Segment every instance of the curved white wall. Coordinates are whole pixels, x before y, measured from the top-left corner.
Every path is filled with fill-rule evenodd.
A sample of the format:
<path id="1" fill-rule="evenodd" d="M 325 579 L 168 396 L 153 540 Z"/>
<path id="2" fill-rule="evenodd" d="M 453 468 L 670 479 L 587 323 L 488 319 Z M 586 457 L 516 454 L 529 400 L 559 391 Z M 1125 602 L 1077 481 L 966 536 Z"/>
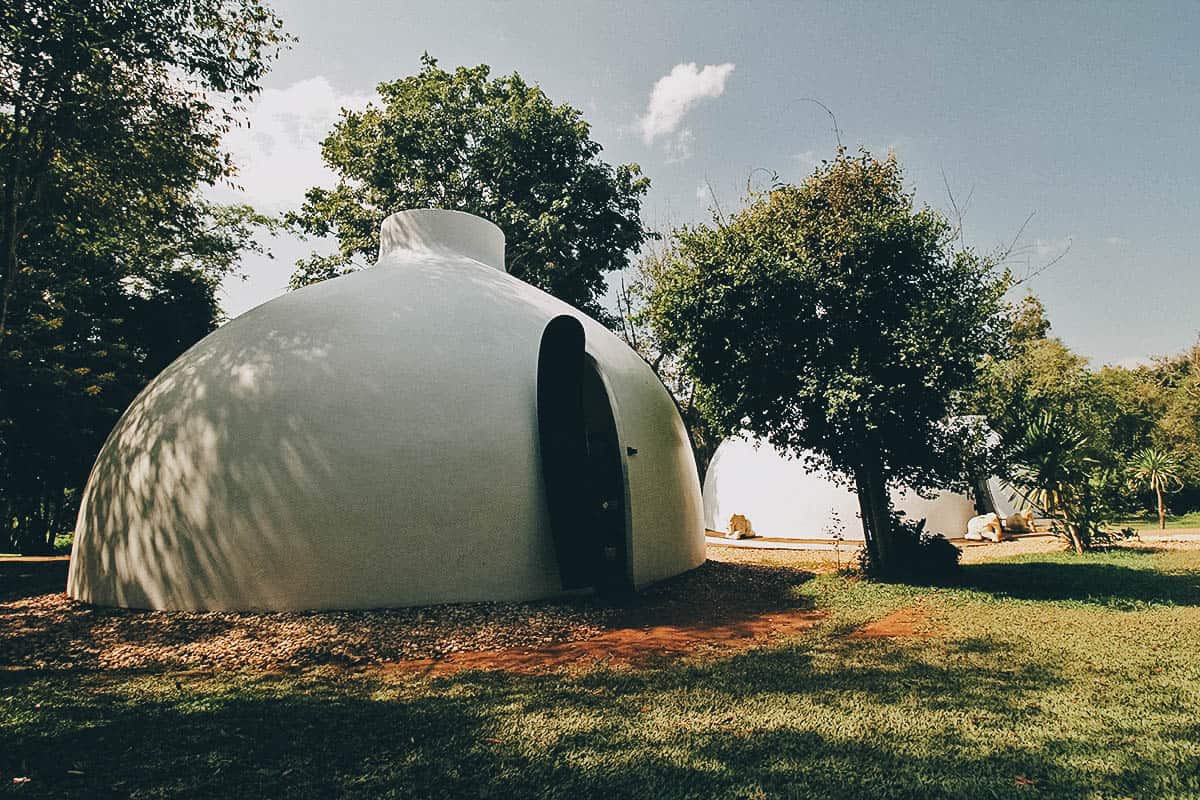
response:
<path id="1" fill-rule="evenodd" d="M 825 471 L 809 469 L 802 460 L 785 457 L 768 443 L 731 438 L 720 443 L 706 475 L 703 492 L 705 523 L 709 530 L 725 533 L 732 514 L 746 515 L 757 535 L 769 538 L 830 539 L 839 518 L 845 539 L 860 540 L 864 538 L 857 497 L 849 488 L 838 484 Z M 926 518 L 926 531 L 943 533 L 952 538 L 961 537 L 971 516 L 976 515 L 973 498 L 943 491 L 930 501 L 908 491 L 893 491 L 893 505 L 912 519 Z"/>
<path id="2" fill-rule="evenodd" d="M 580 312 L 503 272 L 503 235 L 490 223 L 454 211 L 393 214 L 384 224 L 380 265 L 282 296 L 233 320 L 191 348 L 148 386 L 121 418 L 99 456 L 82 498 L 68 585 L 70 596 L 96 604 L 169 609 L 278 609 L 361 608 L 459 601 L 532 599 L 561 592 L 540 471 L 536 403 L 538 349 L 545 324 L 558 314 L 573 314 L 585 324 L 586 345 L 609 386 L 621 446 L 638 448 L 626 461 L 632 581 L 639 586 L 697 566 L 704 560 L 701 497 L 686 432 L 667 392 L 644 362 L 609 331 Z"/>

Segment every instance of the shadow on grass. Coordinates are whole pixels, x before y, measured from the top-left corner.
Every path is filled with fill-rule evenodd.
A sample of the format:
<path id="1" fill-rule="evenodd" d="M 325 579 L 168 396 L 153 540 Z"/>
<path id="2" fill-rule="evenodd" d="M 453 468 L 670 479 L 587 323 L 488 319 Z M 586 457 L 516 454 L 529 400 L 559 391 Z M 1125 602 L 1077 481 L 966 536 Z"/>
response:
<path id="1" fill-rule="evenodd" d="M 0 696 L 17 704 L 0 729 L 0 774 L 30 776 L 22 796 L 287 797 L 291 800 L 331 797 L 887 797 L 938 798 L 1030 796 L 1018 776 L 1036 781 L 1039 796 L 1141 796 L 1152 789 L 1190 787 L 1200 765 L 1145 762 L 1097 773 L 1078 769 L 1080 755 L 1112 762 L 1104 744 L 1064 729 L 1033 744 L 1016 740 L 1013 728 L 1055 724 L 1031 698 L 1040 689 L 1062 686 L 1064 679 L 1054 664 L 1032 661 L 989 639 L 977 639 L 930 661 L 916 651 L 886 642 L 834 642 L 824 651 L 798 645 L 755 651 L 717 662 L 647 670 L 595 671 L 575 677 L 470 673 L 424 682 L 391 684 L 367 675 L 301 679 L 240 676 L 217 683 L 201 679 L 85 677 L 79 683 L 20 676 L 0 677 Z"/>
<path id="2" fill-rule="evenodd" d="M 982 563 L 963 565 L 960 586 L 989 593 L 995 596 L 1031 600 L 1076 601 L 1098 604 L 1114 608 L 1135 608 L 1145 604 L 1192 606 L 1200 605 L 1200 573 L 1192 572 L 1173 573 L 1083 559 L 1094 558 L 1086 555 L 1077 562 L 1063 560 L 1047 561 Z M 1142 560 L 1142 556 L 1122 554 L 1122 560 Z"/>

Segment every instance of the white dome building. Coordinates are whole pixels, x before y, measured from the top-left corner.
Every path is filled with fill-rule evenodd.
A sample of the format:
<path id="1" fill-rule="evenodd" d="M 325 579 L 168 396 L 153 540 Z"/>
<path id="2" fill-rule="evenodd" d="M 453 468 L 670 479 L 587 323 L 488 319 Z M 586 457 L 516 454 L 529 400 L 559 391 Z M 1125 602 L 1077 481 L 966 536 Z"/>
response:
<path id="1" fill-rule="evenodd" d="M 857 496 L 851 489 L 834 482 L 828 473 L 808 468 L 803 461 L 785 456 L 768 443 L 729 437 L 719 445 L 706 474 L 703 491 L 705 526 L 713 535 L 722 536 L 727 532 L 731 515 L 738 514 L 747 517 L 755 534 L 766 539 L 786 540 L 779 545 L 820 549 L 830 547 L 839 531 L 846 541 L 861 542 L 864 538 Z M 911 519 L 926 519 L 926 531 L 960 539 L 966 530 L 967 521 L 978 513 L 973 496 L 941 491 L 932 499 L 923 498 L 912 491 L 892 491 L 891 496 L 894 507 Z M 767 542 L 746 540 L 748 544 L 771 545 Z"/>
<path id="2" fill-rule="evenodd" d="M 644 361 L 611 332 L 579 311 L 506 273 L 503 234 L 494 224 L 460 211 L 420 210 L 397 213 L 383 222 L 378 266 L 289 293 L 236 318 L 189 349 L 141 392 L 110 433 L 84 490 L 70 566 L 68 594 L 81 602 L 142 608 L 199 610 L 368 608 L 464 601 L 534 599 L 573 590 L 637 588 L 698 566 L 705 559 L 701 494 L 687 435 L 670 395 Z"/>

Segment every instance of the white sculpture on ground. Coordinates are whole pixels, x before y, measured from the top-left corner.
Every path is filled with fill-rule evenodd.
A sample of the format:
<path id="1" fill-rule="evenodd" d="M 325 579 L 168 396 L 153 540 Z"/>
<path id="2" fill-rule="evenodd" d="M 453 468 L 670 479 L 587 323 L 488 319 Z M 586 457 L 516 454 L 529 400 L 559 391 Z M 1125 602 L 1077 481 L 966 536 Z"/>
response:
<path id="1" fill-rule="evenodd" d="M 754 538 L 756 535 L 753 530 L 750 521 L 746 516 L 739 514 L 735 514 L 730 517 L 726 538 L 735 539 Z"/>
<path id="2" fill-rule="evenodd" d="M 979 541 L 986 539 L 996 543 L 1005 538 L 999 515 L 995 513 L 989 513 L 983 515 L 975 516 L 968 521 L 965 539 Z"/>
<path id="3" fill-rule="evenodd" d="M 1005 526 L 1008 531 L 1013 532 L 1025 532 L 1034 533 L 1038 532 L 1033 510 L 1027 509 L 1009 515 L 1005 521 Z"/>
<path id="4" fill-rule="evenodd" d="M 644 361 L 602 324 L 505 272 L 504 235 L 494 224 L 460 211 L 418 210 L 391 215 L 382 225 L 379 265 L 283 295 L 237 318 L 197 343 L 154 380 L 126 410 L 99 455 L 82 497 L 67 589 L 72 598 L 99 604 L 162 609 L 293 609 L 365 608 L 462 601 L 533 599 L 587 586 L 639 587 L 700 565 L 705 559 L 700 490 L 688 438 L 671 397 Z"/>

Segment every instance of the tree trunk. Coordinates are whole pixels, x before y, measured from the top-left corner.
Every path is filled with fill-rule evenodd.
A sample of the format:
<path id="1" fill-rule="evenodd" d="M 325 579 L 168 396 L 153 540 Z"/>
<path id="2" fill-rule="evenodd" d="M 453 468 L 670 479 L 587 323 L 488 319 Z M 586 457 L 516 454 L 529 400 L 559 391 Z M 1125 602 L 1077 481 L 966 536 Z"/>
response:
<path id="1" fill-rule="evenodd" d="M 15 191 L 10 191 L 6 186 L 4 200 L 3 219 L 0 225 L 0 254 L 3 266 L 3 278 L 0 282 L 0 343 L 4 342 L 4 336 L 8 326 L 8 320 L 10 300 L 15 291 L 18 266 L 19 262 L 17 247 L 18 225 Z"/>
<path id="2" fill-rule="evenodd" d="M 1069 539 L 1076 554 L 1083 555 L 1085 551 L 1082 539 L 1075 524 L 1065 523 L 1064 526 L 1067 531 Z"/>
<path id="3" fill-rule="evenodd" d="M 856 491 L 859 502 L 868 554 L 877 571 L 878 577 L 888 577 L 894 569 L 892 557 L 890 515 L 882 464 L 877 462 L 860 467 L 855 473 Z"/>
<path id="4" fill-rule="evenodd" d="M 873 522 L 873 514 L 870 504 L 870 496 L 863 479 L 856 474 L 855 479 L 857 496 L 860 509 L 860 514 L 864 531 L 864 537 L 869 563 L 875 566 L 880 565 L 880 560 L 876 534 Z"/>

